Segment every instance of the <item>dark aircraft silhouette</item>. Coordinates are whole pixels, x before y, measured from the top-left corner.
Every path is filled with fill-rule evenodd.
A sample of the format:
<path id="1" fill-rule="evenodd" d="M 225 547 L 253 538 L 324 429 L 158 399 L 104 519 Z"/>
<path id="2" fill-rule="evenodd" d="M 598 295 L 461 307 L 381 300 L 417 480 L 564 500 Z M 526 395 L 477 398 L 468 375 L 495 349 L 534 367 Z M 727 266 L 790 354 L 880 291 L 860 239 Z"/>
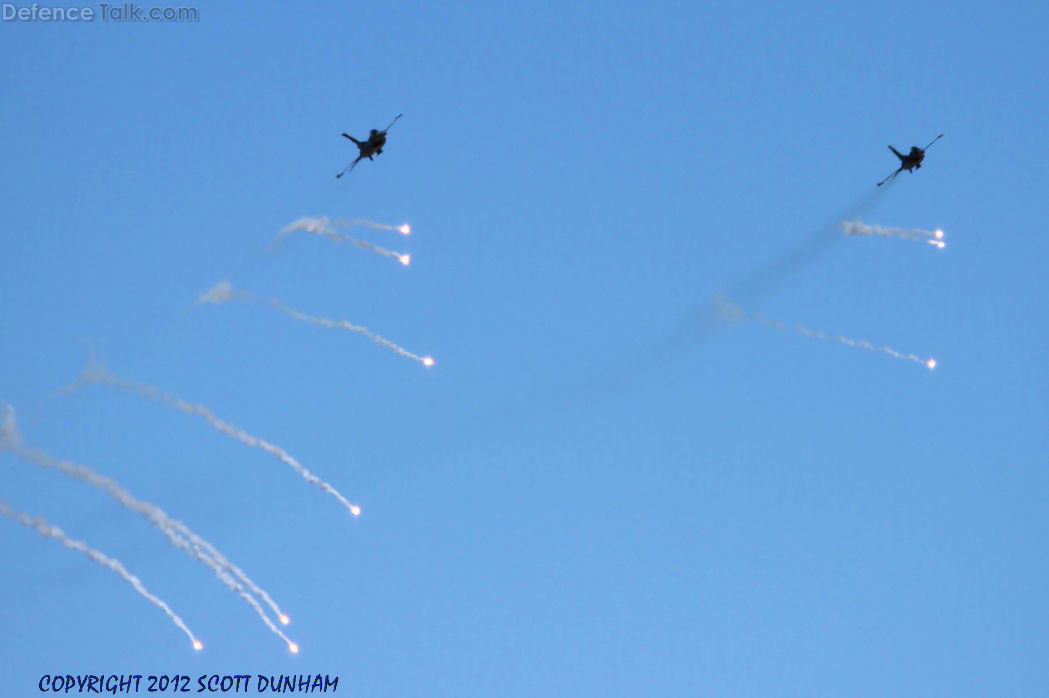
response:
<path id="1" fill-rule="evenodd" d="M 878 187 L 892 179 L 902 171 L 907 170 L 913 173 L 914 168 L 920 169 L 927 149 L 945 134 L 940 134 L 923 149 L 916 146 L 912 147 L 907 155 L 902 154 L 889 144 L 888 148 L 902 161 L 900 167 L 879 183 Z"/>
<path id="2" fill-rule="evenodd" d="M 374 155 L 381 154 L 386 143 L 387 132 L 392 126 L 404 114 L 398 114 L 395 118 L 385 129 L 380 131 L 375 129 L 371 130 L 367 140 L 363 142 L 345 133 L 340 134 L 344 137 L 352 141 L 358 148 L 360 153 L 358 157 L 340 173 L 335 176 L 340 179 L 346 172 L 351 171 L 359 161 L 365 158 L 372 160 Z"/>

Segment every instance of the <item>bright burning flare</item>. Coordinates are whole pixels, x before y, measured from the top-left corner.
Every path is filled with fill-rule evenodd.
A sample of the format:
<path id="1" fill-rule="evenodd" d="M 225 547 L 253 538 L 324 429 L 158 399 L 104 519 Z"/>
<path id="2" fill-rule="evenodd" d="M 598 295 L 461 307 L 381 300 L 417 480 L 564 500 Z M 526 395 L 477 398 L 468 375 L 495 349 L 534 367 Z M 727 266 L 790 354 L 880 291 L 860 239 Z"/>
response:
<path id="1" fill-rule="evenodd" d="M 942 230 L 938 229 L 937 229 L 934 234 L 936 238 L 941 239 L 943 238 L 944 234 Z"/>
<path id="2" fill-rule="evenodd" d="M 433 366 L 435 362 L 433 358 L 431 357 L 425 357 L 422 362 L 425 366 L 429 367 Z"/>
<path id="3" fill-rule="evenodd" d="M 411 231 L 410 225 L 406 223 L 397 228 L 399 232 L 405 235 L 409 235 Z"/>
<path id="4" fill-rule="evenodd" d="M 351 513 L 356 517 L 361 515 L 361 509 L 358 505 L 353 505 L 350 508 Z"/>
<path id="5" fill-rule="evenodd" d="M 410 263 L 410 254 L 403 254 L 398 257 L 399 260 L 403 265 L 408 266 Z"/>
<path id="6" fill-rule="evenodd" d="M 931 370 L 935 368 L 937 364 L 936 360 L 934 359 L 930 359 L 926 362 L 926 366 Z"/>
<path id="7" fill-rule="evenodd" d="M 289 644 L 289 648 L 290 652 L 294 653 L 298 653 L 299 651 L 299 647 L 296 643 L 292 642 L 290 643 Z"/>
<path id="8" fill-rule="evenodd" d="M 290 622 L 290 618 L 285 614 L 281 614 L 279 618 L 280 622 L 284 625 L 288 625 Z"/>
<path id="9" fill-rule="evenodd" d="M 201 642 L 198 640 L 193 640 L 193 646 L 196 651 L 202 650 L 203 646 Z"/>

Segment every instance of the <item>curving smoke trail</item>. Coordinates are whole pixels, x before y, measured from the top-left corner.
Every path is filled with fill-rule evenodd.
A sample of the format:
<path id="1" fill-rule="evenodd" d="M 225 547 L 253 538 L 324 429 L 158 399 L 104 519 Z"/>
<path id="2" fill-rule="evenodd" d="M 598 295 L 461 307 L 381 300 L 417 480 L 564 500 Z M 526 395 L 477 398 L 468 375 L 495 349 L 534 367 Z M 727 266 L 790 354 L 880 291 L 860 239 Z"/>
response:
<path id="1" fill-rule="evenodd" d="M 363 226 L 378 230 L 386 230 L 399 232 L 405 235 L 410 234 L 411 230 L 407 223 L 398 226 L 380 223 L 366 219 L 348 219 L 342 218 L 332 221 L 326 216 L 315 217 L 305 216 L 290 224 L 278 233 L 279 237 L 298 230 L 304 230 L 309 233 L 325 235 L 330 226 L 334 227 L 349 228 L 357 226 Z"/>
<path id="2" fill-rule="evenodd" d="M 291 467 L 304 479 L 334 497 L 354 516 L 359 516 L 361 512 L 360 506 L 351 503 L 334 487 L 309 471 L 284 449 L 265 440 L 248 433 L 238 427 L 222 420 L 204 405 L 191 403 L 176 396 L 164 392 L 153 386 L 121 378 L 108 371 L 104 365 L 95 364 L 92 360 L 82 373 L 67 389 L 94 384 L 102 384 L 139 395 L 159 403 L 173 407 L 184 413 L 201 417 L 216 430 L 250 447 L 260 449 L 276 457 L 282 462 Z"/>
<path id="3" fill-rule="evenodd" d="M 172 518 L 159 507 L 149 502 L 138 499 L 112 479 L 98 474 L 86 466 L 55 458 L 44 451 L 24 444 L 14 424 L 14 409 L 6 404 L 3 425 L 0 429 L 0 450 L 6 450 L 21 459 L 45 470 L 55 469 L 69 477 L 86 483 L 105 492 L 127 509 L 140 515 L 161 531 L 175 547 L 185 551 L 212 570 L 230 589 L 244 597 L 245 593 L 240 581 L 266 602 L 283 623 L 289 622 L 288 618 L 270 596 L 253 581 L 238 567 L 232 563 L 209 542 L 197 534 L 182 522 Z M 257 607 L 252 597 L 248 602 Z M 269 619 L 265 618 L 267 625 L 273 626 Z M 234 580 L 229 573 L 233 574 L 239 581 Z"/>
<path id="4" fill-rule="evenodd" d="M 224 571 L 216 569 L 216 573 L 223 582 L 233 591 L 237 594 L 256 611 L 262 621 L 271 631 L 282 639 L 293 653 L 298 653 L 298 645 L 289 639 L 272 621 L 266 614 L 254 597 L 245 590 L 243 586 L 233 579 Z M 286 616 L 280 615 L 281 621 L 285 623 L 288 621 Z"/>
<path id="5" fill-rule="evenodd" d="M 905 229 L 894 227 L 886 227 L 875 224 L 867 224 L 858 219 L 851 221 L 842 221 L 842 227 L 846 235 L 876 236 L 893 237 L 925 243 L 942 249 L 947 245 L 943 239 L 944 235 L 943 230 L 928 231 L 920 229 Z"/>
<path id="6" fill-rule="evenodd" d="M 15 425 L 15 413 L 14 409 L 11 405 L 5 404 L 3 420 L 0 423 L 0 449 L 12 449 L 18 446 L 21 441 L 21 437 Z"/>
<path id="7" fill-rule="evenodd" d="M 275 299 L 271 299 L 268 304 L 284 313 L 298 320 L 324 327 L 342 329 L 362 334 L 377 344 L 391 350 L 398 355 L 415 360 L 428 367 L 434 365 L 434 360 L 430 357 L 424 357 L 409 351 L 363 326 L 353 324 L 346 320 L 334 320 L 321 316 L 312 316 L 291 308 Z"/>
<path id="8" fill-rule="evenodd" d="M 223 280 L 201 295 L 193 305 L 212 304 L 218 305 L 239 299 L 250 299 L 251 295 L 245 292 L 234 289 L 228 280 Z"/>
<path id="9" fill-rule="evenodd" d="M 128 572 L 121 562 L 107 556 L 101 552 L 88 546 L 84 542 L 71 539 L 67 534 L 58 527 L 50 524 L 41 517 L 33 518 L 24 513 L 16 512 L 4 501 L 0 501 L 0 514 L 16 521 L 26 527 L 35 530 L 43 536 L 57 540 L 67 548 L 81 552 L 94 561 L 116 572 L 142 596 L 162 610 L 176 626 L 182 630 L 190 639 L 195 650 L 200 650 L 203 646 L 177 614 L 162 600 L 148 591 L 137 577 Z"/>
<path id="10" fill-rule="evenodd" d="M 801 325 L 790 325 L 767 318 L 760 314 L 754 313 L 746 313 L 738 306 L 723 297 L 719 297 L 716 302 L 718 312 L 722 320 L 732 323 L 747 322 L 753 322 L 778 330 L 799 333 L 809 338 L 838 342 L 852 347 L 880 353 L 899 359 L 914 362 L 933 370 L 938 363 L 933 359 L 925 359 L 914 354 L 906 354 L 886 346 L 878 346 L 864 340 L 855 340 L 839 334 L 832 335 L 819 330 L 812 330 Z"/>
<path id="11" fill-rule="evenodd" d="M 342 329 L 361 334 L 367 337 L 377 344 L 386 348 L 403 357 L 417 361 L 428 367 L 434 366 L 435 360 L 431 357 L 418 355 L 373 332 L 364 326 L 353 324 L 346 320 L 334 320 L 321 316 L 312 316 L 287 306 L 277 299 L 269 299 L 266 303 L 272 307 L 295 319 L 322 327 Z M 225 280 L 218 283 L 199 297 L 195 304 L 221 304 L 242 298 L 256 300 L 262 300 L 250 294 L 233 288 L 230 282 Z"/>
<path id="12" fill-rule="evenodd" d="M 372 251 L 385 257 L 395 259 L 405 266 L 410 265 L 410 255 L 393 251 L 339 232 L 334 229 L 338 227 L 347 228 L 358 226 L 364 226 L 379 230 L 390 230 L 400 232 L 406 235 L 410 233 L 410 227 L 406 224 L 399 226 L 387 225 L 364 219 L 339 219 L 333 222 L 326 216 L 316 217 L 302 217 L 278 232 L 277 239 L 295 231 L 302 230 L 308 233 L 325 236 L 338 243 L 347 243 Z"/>

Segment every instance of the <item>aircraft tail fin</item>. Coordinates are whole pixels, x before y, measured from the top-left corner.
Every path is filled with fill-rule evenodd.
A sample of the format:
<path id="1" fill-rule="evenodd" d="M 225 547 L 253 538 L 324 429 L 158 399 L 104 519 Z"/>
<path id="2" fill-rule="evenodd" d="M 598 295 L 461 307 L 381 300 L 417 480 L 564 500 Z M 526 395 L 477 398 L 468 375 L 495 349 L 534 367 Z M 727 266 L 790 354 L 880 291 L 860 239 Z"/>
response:
<path id="1" fill-rule="evenodd" d="M 895 149 L 893 146 L 889 145 L 889 149 L 901 160 L 901 162 L 905 160 L 905 156 Z"/>

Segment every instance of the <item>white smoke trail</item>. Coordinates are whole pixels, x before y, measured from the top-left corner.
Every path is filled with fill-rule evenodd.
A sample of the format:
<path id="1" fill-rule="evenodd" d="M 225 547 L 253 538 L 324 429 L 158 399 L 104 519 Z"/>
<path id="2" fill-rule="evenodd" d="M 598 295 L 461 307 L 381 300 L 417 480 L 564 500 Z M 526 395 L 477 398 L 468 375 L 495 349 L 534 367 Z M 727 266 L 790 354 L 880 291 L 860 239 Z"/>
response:
<path id="1" fill-rule="evenodd" d="M 272 298 L 269 302 L 271 306 L 296 319 L 323 327 L 342 329 L 362 334 L 381 346 L 389 349 L 400 356 L 412 359 L 419 362 L 428 367 L 434 364 L 432 357 L 422 357 L 401 347 L 389 340 L 371 331 L 363 326 L 353 324 L 346 320 L 334 320 L 321 316 L 311 316 L 291 308 Z"/>
<path id="2" fill-rule="evenodd" d="M 250 434 L 239 428 L 218 418 L 210 409 L 203 405 L 190 403 L 180 398 L 164 392 L 153 386 L 128 380 L 116 376 L 100 365 L 89 364 L 83 373 L 70 387 L 94 384 L 101 384 L 134 393 L 165 405 L 171 406 L 184 413 L 204 418 L 214 429 L 251 447 L 260 449 L 276 457 L 282 462 L 291 467 L 304 479 L 334 497 L 354 516 L 359 516 L 361 512 L 360 507 L 351 503 L 334 487 L 309 471 L 284 449 L 265 440 Z"/>
<path id="3" fill-rule="evenodd" d="M 318 234 L 324 234 L 329 227 L 351 228 L 357 226 L 363 226 L 378 230 L 386 230 L 399 232 L 405 235 L 410 234 L 411 230 L 407 223 L 398 226 L 380 223 L 366 219 L 348 219 L 342 218 L 332 221 L 326 216 L 314 217 L 305 216 L 295 221 L 279 232 L 278 237 L 299 230 L 304 230 L 309 233 Z"/>
<path id="4" fill-rule="evenodd" d="M 241 298 L 250 298 L 249 294 L 234 289 L 229 281 L 223 280 L 218 283 L 199 297 L 195 304 L 220 304 Z"/>
<path id="5" fill-rule="evenodd" d="M 409 351 L 363 326 L 353 324 L 346 320 L 334 320 L 321 316 L 312 316 L 289 307 L 275 299 L 265 301 L 271 306 L 287 315 L 301 321 L 324 327 L 342 329 L 358 333 L 367 337 L 377 344 L 391 350 L 397 355 L 417 361 L 428 367 L 433 366 L 435 362 L 433 358 L 428 356 L 421 356 Z M 233 288 L 229 281 L 221 281 L 198 298 L 197 304 L 209 303 L 214 304 L 221 304 L 239 298 L 250 298 L 256 300 L 261 300 L 256 297 Z"/>
<path id="6" fill-rule="evenodd" d="M 326 215 L 318 218 L 304 216 L 283 229 L 278 234 L 278 239 L 286 234 L 299 230 L 312 234 L 325 236 L 338 243 L 346 243 L 370 250 L 385 257 L 395 259 L 405 266 L 410 265 L 410 255 L 390 250 L 336 231 L 336 227 L 348 228 L 356 226 L 364 226 L 379 230 L 391 230 L 400 232 L 407 235 L 410 231 L 410 227 L 406 224 L 399 226 L 394 226 L 363 219 L 355 219 L 351 220 L 341 219 L 332 222 Z"/>
<path id="7" fill-rule="evenodd" d="M 921 242 L 943 249 L 947 243 L 943 240 L 944 234 L 942 230 L 928 231 L 920 229 L 906 229 L 891 227 L 886 227 L 875 224 L 867 224 L 858 219 L 854 221 L 845 221 L 841 223 L 846 235 L 857 235 L 894 237 Z"/>
<path id="8" fill-rule="evenodd" d="M 885 354 L 894 358 L 914 362 L 932 369 L 938 364 L 934 359 L 925 359 L 914 354 L 906 354 L 886 346 L 877 346 L 865 340 L 855 340 L 839 334 L 831 335 L 819 330 L 812 330 L 801 325 L 789 325 L 775 320 L 769 319 L 759 314 L 749 314 L 723 297 L 716 300 L 716 305 L 719 313 L 724 320 L 730 322 L 741 322 L 748 321 L 753 322 L 782 331 L 795 332 L 810 338 L 842 343 L 848 346 Z"/>
<path id="9" fill-rule="evenodd" d="M 175 547 L 183 550 L 207 566 L 228 586 L 239 594 L 244 589 L 229 577 L 226 571 L 231 572 L 269 605 L 285 625 L 289 620 L 272 598 L 238 567 L 232 563 L 209 542 L 197 534 L 179 520 L 173 519 L 157 506 L 149 502 L 138 499 L 112 479 L 98 474 L 86 466 L 55 458 L 43 450 L 23 445 L 14 423 L 14 409 L 6 405 L 5 432 L 9 425 L 12 438 L 0 441 L 0 450 L 7 450 L 23 460 L 43 469 L 55 469 L 73 479 L 82 481 L 104 491 L 126 508 L 142 516 L 164 533 Z"/>
<path id="10" fill-rule="evenodd" d="M 348 228 L 356 226 L 365 226 L 373 229 L 395 231 L 405 235 L 409 235 L 411 231 L 410 225 L 406 223 L 398 226 L 379 223 L 365 219 L 349 219 L 341 218 L 332 223 L 333 226 Z"/>
<path id="11" fill-rule="evenodd" d="M 800 325 L 786 325 L 777 321 L 768 319 L 760 315 L 756 314 L 750 317 L 755 321 L 778 330 L 798 332 L 810 338 L 839 342 L 854 347 L 882 353 L 895 358 L 914 362 L 926 366 L 931 369 L 935 367 L 936 363 L 934 359 L 925 359 L 913 354 L 905 354 L 886 346 L 876 346 L 867 341 L 850 339 L 839 334 L 831 335 L 819 330 L 811 330 Z"/>
<path id="12" fill-rule="evenodd" d="M 2 422 L 0 422 L 0 449 L 4 449 L 16 447 L 20 441 L 20 436 L 15 425 L 15 412 L 12 406 L 4 404 L 4 417 Z"/>
<path id="13" fill-rule="evenodd" d="M 121 562 L 87 546 L 84 542 L 71 539 L 60 528 L 49 524 L 43 517 L 32 518 L 25 513 L 15 512 L 5 501 L 0 501 L 0 514 L 10 518 L 28 528 L 35 530 L 43 536 L 57 540 L 67 548 L 81 552 L 91 559 L 119 574 L 127 582 L 142 596 L 162 610 L 171 620 L 178 627 L 190 638 L 194 649 L 200 650 L 203 646 L 177 614 L 162 600 L 148 591 L 137 577 L 128 572 Z"/>
<path id="14" fill-rule="evenodd" d="M 229 574 L 222 570 L 216 569 L 216 573 L 223 582 L 253 608 L 267 627 L 284 641 L 292 652 L 298 652 L 298 646 L 287 637 L 272 621 L 266 614 L 254 597 L 249 594 L 238 582 L 231 578 Z M 286 616 L 281 616 L 282 622 L 286 622 Z"/>

